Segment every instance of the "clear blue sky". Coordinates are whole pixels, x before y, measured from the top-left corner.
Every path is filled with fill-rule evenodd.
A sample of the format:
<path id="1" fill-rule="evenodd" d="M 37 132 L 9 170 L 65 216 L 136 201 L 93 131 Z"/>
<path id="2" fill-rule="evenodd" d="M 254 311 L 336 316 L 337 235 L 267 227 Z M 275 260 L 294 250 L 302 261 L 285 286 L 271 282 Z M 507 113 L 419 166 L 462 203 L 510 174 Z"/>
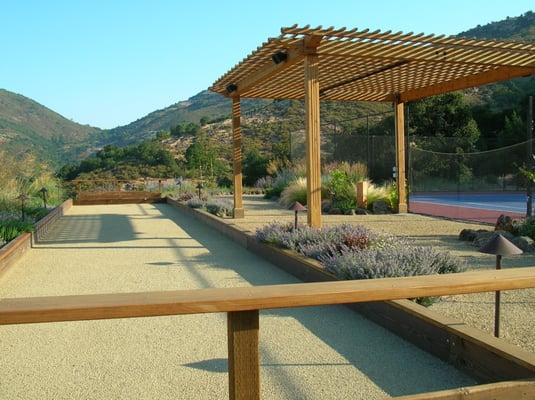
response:
<path id="1" fill-rule="evenodd" d="M 533 0 L 440 0 L 411 1 L 317 0 L 297 1 L 285 0 L 243 1 L 215 0 L 163 1 L 110 0 L 18 1 L 0 0 L 0 87 L 25 95 L 78 122 L 106 128 L 128 123 L 150 112 L 187 98 L 208 87 L 211 83 L 268 37 L 278 35 L 280 27 L 295 23 L 328 26 L 385 29 L 432 33 L 454 34 L 477 25 L 521 14 L 534 8 Z"/>

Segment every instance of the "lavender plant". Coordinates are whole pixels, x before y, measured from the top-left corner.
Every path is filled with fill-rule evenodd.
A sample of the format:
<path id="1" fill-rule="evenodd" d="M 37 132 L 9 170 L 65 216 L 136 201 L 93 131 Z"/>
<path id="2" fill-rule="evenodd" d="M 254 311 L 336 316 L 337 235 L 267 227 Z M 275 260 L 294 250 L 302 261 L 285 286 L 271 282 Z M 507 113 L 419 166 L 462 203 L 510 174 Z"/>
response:
<path id="1" fill-rule="evenodd" d="M 212 214 L 222 217 L 230 216 L 232 214 L 233 206 L 229 200 L 225 199 L 210 199 L 206 204 L 206 210 Z"/>
<path id="2" fill-rule="evenodd" d="M 356 251 L 352 249 L 344 249 L 340 252 L 322 257 L 320 260 L 328 271 L 343 279 L 372 279 L 390 277 L 398 277 L 459 272 L 464 269 L 461 260 L 447 253 L 440 253 L 429 247 L 415 246 L 404 246 L 400 247 L 378 250 Z"/>
<path id="3" fill-rule="evenodd" d="M 205 202 L 202 200 L 196 197 L 195 197 L 188 200 L 187 199 L 186 205 L 190 207 L 191 208 L 196 208 L 194 209 L 201 208 L 205 205 Z"/>
<path id="4" fill-rule="evenodd" d="M 262 189 L 266 189 L 271 188 L 273 183 L 273 179 L 270 175 L 259 178 L 255 183 L 254 186 L 256 188 Z"/>
<path id="5" fill-rule="evenodd" d="M 446 252 L 439 252 L 430 247 L 413 246 L 405 239 L 372 231 L 362 226 L 357 225 L 345 224 L 317 229 L 304 226 L 293 229 L 292 225 L 274 222 L 257 230 L 256 236 L 259 241 L 273 244 L 296 251 L 306 256 L 319 260 L 327 270 L 342 279 L 368 279 L 450 273 L 464 271 L 464 264 L 460 259 Z M 418 302 L 429 304 L 430 299 L 417 299 Z"/>

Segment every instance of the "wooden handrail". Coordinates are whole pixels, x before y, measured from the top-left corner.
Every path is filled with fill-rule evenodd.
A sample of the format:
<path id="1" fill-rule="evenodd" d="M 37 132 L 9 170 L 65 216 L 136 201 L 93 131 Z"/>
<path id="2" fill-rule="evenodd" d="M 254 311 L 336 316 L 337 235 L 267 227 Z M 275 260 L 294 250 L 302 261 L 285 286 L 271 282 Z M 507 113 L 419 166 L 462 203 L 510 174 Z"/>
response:
<path id="1" fill-rule="evenodd" d="M 13 324 L 103 319 L 142 317 L 201 313 L 232 312 L 253 310 L 392 300 L 430 296 L 450 295 L 529 288 L 535 287 L 535 267 L 498 270 L 488 270 L 453 274 L 379 279 L 246 287 L 230 288 L 216 288 L 193 290 L 84 295 L 49 297 L 11 298 L 0 300 L 0 325 Z"/>
<path id="2" fill-rule="evenodd" d="M 535 287 L 535 267 L 499 270 L 490 270 L 455 274 L 367 280 L 312 283 L 248 287 L 157 292 L 106 294 L 51 297 L 16 298 L 0 300 L 0 325 L 47 322 L 105 319 L 204 313 L 227 312 L 229 384 L 229 400 L 260 400 L 260 373 L 258 343 L 259 331 L 259 309 L 282 308 L 390 300 L 429 296 L 452 295 L 501 290 L 523 289 Z M 516 388 L 505 388 L 505 394 L 515 393 Z"/>

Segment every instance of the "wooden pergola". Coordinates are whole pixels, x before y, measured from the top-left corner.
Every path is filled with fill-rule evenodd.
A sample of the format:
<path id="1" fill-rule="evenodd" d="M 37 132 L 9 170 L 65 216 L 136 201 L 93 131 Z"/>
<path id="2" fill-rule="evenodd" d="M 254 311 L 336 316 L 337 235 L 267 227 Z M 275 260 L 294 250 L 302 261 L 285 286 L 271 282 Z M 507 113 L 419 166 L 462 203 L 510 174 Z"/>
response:
<path id="1" fill-rule="evenodd" d="M 306 116 L 306 153 L 308 224 L 315 227 L 321 227 L 320 105 L 320 100 L 393 102 L 395 112 L 396 163 L 399 212 L 407 212 L 405 158 L 404 103 L 448 92 L 535 74 L 535 45 L 526 43 L 407 33 L 369 30 L 301 27 L 296 25 L 281 29 L 281 35 L 264 43 L 214 83 L 209 89 L 232 99 L 233 152 L 234 174 L 234 218 L 244 217 L 242 194 L 242 156 L 240 98 L 282 99 L 304 99 Z"/>

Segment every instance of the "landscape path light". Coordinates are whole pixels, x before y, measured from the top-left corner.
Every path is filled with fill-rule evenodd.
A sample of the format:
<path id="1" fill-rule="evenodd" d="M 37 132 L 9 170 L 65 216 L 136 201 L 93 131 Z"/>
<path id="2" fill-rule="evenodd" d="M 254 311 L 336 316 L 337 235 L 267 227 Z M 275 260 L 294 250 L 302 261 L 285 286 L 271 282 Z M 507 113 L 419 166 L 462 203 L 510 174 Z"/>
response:
<path id="1" fill-rule="evenodd" d="M 22 193 L 16 198 L 21 201 L 21 211 L 22 219 L 26 218 L 25 217 L 25 205 L 26 201 L 30 198 L 24 193 Z"/>
<path id="2" fill-rule="evenodd" d="M 479 252 L 483 253 L 496 255 L 496 269 L 501 270 L 501 262 L 502 256 L 517 255 L 524 252 L 516 246 L 502 235 L 500 234 L 495 234 L 484 246 L 479 249 Z M 495 297 L 495 320 L 494 333 L 495 337 L 499 337 L 500 325 L 500 310 L 501 292 L 496 290 Z"/>
<path id="3" fill-rule="evenodd" d="M 199 182 L 196 187 L 198 190 L 198 195 L 199 199 L 201 199 L 202 191 L 202 190 L 204 187 L 202 183 L 203 182 Z"/>
<path id="4" fill-rule="evenodd" d="M 46 187 L 42 187 L 39 191 L 41 194 L 41 196 L 43 201 L 43 205 L 46 210 L 47 206 L 47 201 L 48 189 Z"/>
<path id="5" fill-rule="evenodd" d="M 297 229 L 298 225 L 298 213 L 301 211 L 306 211 L 307 209 L 300 203 L 296 201 L 289 209 L 293 211 L 294 211 L 295 215 L 294 225 L 294 229 Z"/>

